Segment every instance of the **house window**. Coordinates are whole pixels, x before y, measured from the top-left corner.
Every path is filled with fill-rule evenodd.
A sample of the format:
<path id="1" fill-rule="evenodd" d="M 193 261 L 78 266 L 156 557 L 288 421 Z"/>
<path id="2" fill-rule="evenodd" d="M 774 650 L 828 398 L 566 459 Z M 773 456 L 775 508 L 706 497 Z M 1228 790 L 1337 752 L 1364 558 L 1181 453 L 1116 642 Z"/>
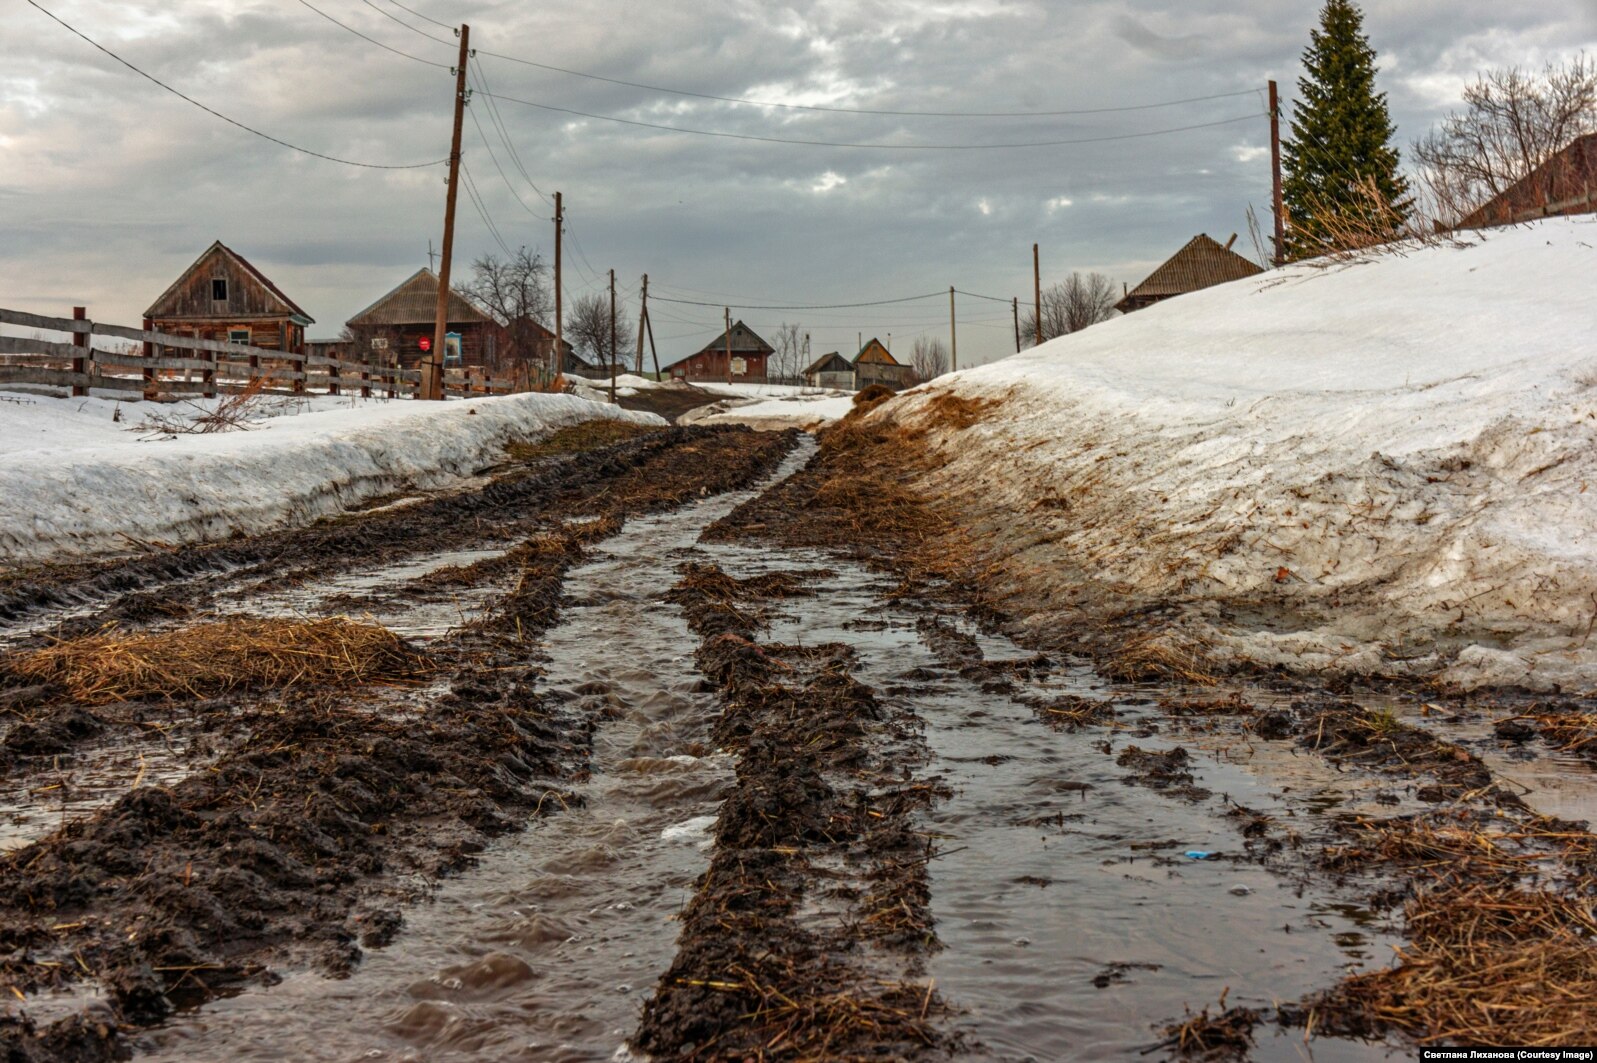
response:
<path id="1" fill-rule="evenodd" d="M 227 279 L 223 278 L 216 278 L 211 281 L 211 293 L 213 301 L 226 301 L 228 298 Z"/>
<path id="2" fill-rule="evenodd" d="M 248 346 L 251 342 L 251 331 L 248 329 L 230 329 L 228 333 L 228 343 L 235 345 L 243 345 Z"/>

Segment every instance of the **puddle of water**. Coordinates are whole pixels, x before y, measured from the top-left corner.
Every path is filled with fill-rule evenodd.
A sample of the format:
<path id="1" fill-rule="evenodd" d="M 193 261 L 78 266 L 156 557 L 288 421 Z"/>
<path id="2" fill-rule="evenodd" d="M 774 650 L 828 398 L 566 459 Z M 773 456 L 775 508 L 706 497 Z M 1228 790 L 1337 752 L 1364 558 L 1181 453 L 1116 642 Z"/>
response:
<path id="1" fill-rule="evenodd" d="M 759 489 L 711 498 L 669 514 L 629 521 L 619 535 L 592 548 L 592 559 L 566 577 L 567 607 L 540 649 L 548 656 L 547 692 L 573 714 L 598 714 L 591 780 L 575 788 L 585 801 L 487 849 L 476 868 L 441 885 L 433 901 L 406 912 L 406 926 L 393 946 L 370 953 L 351 977 L 337 982 L 306 973 L 290 974 L 280 985 L 209 1004 L 146 1036 L 147 1058 L 166 1060 L 479 1060 L 596 1061 L 622 1059 L 644 997 L 675 954 L 676 918 L 708 861 L 709 835 L 722 788 L 732 777 L 732 761 L 706 747 L 710 726 L 720 709 L 714 693 L 704 693 L 692 655 L 696 643 L 676 609 L 659 598 L 675 581 L 675 563 L 703 529 Z M 807 441 L 762 488 L 800 468 L 814 449 Z"/>

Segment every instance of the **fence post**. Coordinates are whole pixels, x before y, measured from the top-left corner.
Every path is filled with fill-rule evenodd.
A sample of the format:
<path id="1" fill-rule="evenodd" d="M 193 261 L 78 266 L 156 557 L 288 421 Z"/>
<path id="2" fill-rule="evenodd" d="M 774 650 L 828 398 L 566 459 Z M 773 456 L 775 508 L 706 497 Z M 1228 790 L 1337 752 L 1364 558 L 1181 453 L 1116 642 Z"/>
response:
<path id="1" fill-rule="evenodd" d="M 307 367 L 305 361 L 303 340 L 299 339 L 293 350 L 290 363 L 291 371 L 295 373 L 297 378 L 292 381 L 292 391 L 296 394 L 303 394 L 306 389 L 306 383 L 305 376 Z"/>
<path id="2" fill-rule="evenodd" d="M 217 366 L 222 354 L 214 350 L 206 350 L 200 352 L 202 359 L 207 365 L 201 372 L 202 396 L 206 398 L 215 398 L 217 393 L 216 384 Z M 253 332 L 251 337 L 253 341 Z"/>
<path id="3" fill-rule="evenodd" d="M 328 378 L 328 395 L 340 395 L 340 380 L 341 368 L 338 360 L 330 358 L 327 366 Z"/>
<path id="4" fill-rule="evenodd" d="M 370 381 L 371 377 L 369 365 L 363 362 L 360 374 L 360 397 L 365 398 L 370 398 L 372 391 Z"/>
<path id="5" fill-rule="evenodd" d="M 384 368 L 383 373 L 388 385 L 387 393 L 389 399 L 397 399 L 399 395 L 399 375 L 400 369 L 397 357 L 392 366 Z"/>
<path id="6" fill-rule="evenodd" d="M 156 368 L 151 364 L 156 355 L 155 344 L 147 339 L 143 343 L 142 354 L 146 362 L 142 370 L 144 386 L 143 398 L 154 401 L 158 394 Z M 143 329 L 147 332 L 153 331 L 153 319 L 146 317 L 143 321 Z"/>
<path id="7" fill-rule="evenodd" d="M 71 364 L 73 374 L 87 374 L 87 358 L 82 355 L 74 355 Z M 88 334 L 82 331 L 74 331 L 72 335 L 72 343 L 74 347 L 82 349 L 87 346 Z M 75 397 L 84 396 L 88 394 L 87 386 L 74 383 L 71 387 L 71 395 Z M 86 307 L 76 306 L 73 310 L 73 320 L 82 321 L 86 320 Z"/>

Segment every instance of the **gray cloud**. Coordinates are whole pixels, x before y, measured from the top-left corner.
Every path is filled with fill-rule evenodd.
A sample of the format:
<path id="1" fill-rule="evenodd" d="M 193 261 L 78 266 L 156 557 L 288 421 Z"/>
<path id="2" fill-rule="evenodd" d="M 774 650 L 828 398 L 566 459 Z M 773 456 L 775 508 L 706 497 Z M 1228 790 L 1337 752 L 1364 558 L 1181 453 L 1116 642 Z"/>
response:
<path id="1" fill-rule="evenodd" d="M 959 288 L 1006 297 L 1030 291 L 1030 243 L 1040 241 L 1046 275 L 1097 268 L 1130 283 L 1197 232 L 1246 234 L 1246 209 L 1268 210 L 1264 119 L 1137 140 L 1033 149 L 930 152 L 795 146 L 673 134 L 498 102 L 498 114 L 537 187 L 566 193 L 572 239 L 567 286 L 592 288 L 612 265 L 630 293 L 645 271 L 656 295 L 713 301 L 848 302 Z M 222 124 L 129 73 L 24 5 L 8 14 L 8 63 L 0 75 L 0 304 L 49 313 L 83 302 L 101 319 L 131 321 L 199 251 L 219 237 L 255 261 L 313 314 L 323 335 L 422 263 L 441 230 L 442 170 L 360 171 L 295 154 Z M 708 94 L 890 110 L 1027 110 L 1110 107 L 1258 88 L 1275 76 L 1289 102 L 1318 3 L 1253 0 L 820 0 L 782 5 L 746 0 L 674 4 L 603 0 L 575 6 L 493 0 L 406 0 L 444 22 L 469 19 L 479 49 Z M 393 164 L 440 158 L 447 152 L 451 84 L 447 72 L 398 57 L 344 32 L 293 0 L 178 0 L 137 10 L 107 0 L 40 0 L 144 69 L 247 123 L 320 152 Z M 1046 118 L 963 119 L 849 115 L 740 106 L 583 79 L 479 55 L 495 93 L 596 114 L 747 135 L 878 143 L 978 143 L 1085 138 L 1206 123 L 1263 112 L 1258 94 L 1162 109 Z M 1597 44 L 1590 0 L 1505 5 L 1493 0 L 1398 0 L 1367 5 L 1367 22 L 1403 141 L 1425 130 L 1481 66 L 1536 62 Z M 498 137 L 490 101 L 479 95 L 472 106 L 506 175 L 502 178 L 472 121 L 466 122 L 466 163 L 504 240 L 550 250 L 550 208 L 524 181 Z M 789 318 L 810 327 L 817 350 L 848 347 L 860 332 L 904 339 L 946 326 L 946 300 L 849 311 L 739 312 L 757 327 Z M 396 48 L 449 65 L 454 46 L 425 39 L 355 0 L 312 0 L 331 15 Z M 962 299 L 961 358 L 998 356 L 1011 346 L 1007 305 Z M 660 303 L 656 323 L 666 353 L 679 353 L 717 329 L 720 309 Z M 498 248 L 466 196 L 461 197 L 457 263 Z M 373 1 L 435 36 L 450 36 L 383 0 Z"/>

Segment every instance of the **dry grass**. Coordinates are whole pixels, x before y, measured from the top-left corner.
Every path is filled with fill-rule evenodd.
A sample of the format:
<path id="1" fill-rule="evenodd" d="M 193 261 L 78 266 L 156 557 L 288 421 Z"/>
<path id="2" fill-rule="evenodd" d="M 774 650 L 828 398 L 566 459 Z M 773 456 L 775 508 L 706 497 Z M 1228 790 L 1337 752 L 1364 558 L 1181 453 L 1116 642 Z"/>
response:
<path id="1" fill-rule="evenodd" d="M 36 681 L 57 683 L 83 703 L 96 704 L 151 698 L 212 697 L 240 689 L 320 687 L 412 679 L 430 670 L 430 661 L 385 627 L 339 618 L 306 620 L 245 618 L 203 623 L 168 632 L 130 634 L 114 628 L 13 657 L 5 666 L 13 673 Z"/>
<path id="2" fill-rule="evenodd" d="M 191 417 L 165 412 L 151 412 L 136 426 L 138 430 L 170 434 L 208 434 L 247 429 L 262 417 L 260 408 L 266 397 L 265 388 L 269 378 L 255 375 L 240 391 L 220 396 L 214 407 L 208 410 L 193 401 L 183 404 L 202 411 L 198 416 Z"/>
<path id="3" fill-rule="evenodd" d="M 1539 891 L 1472 886 L 1432 891 L 1411 902 L 1406 911 L 1410 944 L 1398 950 L 1398 963 L 1393 968 L 1352 976 L 1319 1004 L 1333 1026 L 1369 1030 L 1397 1028 L 1424 1044 L 1443 1042 L 1514 1046 L 1587 1045 L 1597 1042 L 1597 927 L 1590 899 L 1576 899 Z"/>
<path id="4" fill-rule="evenodd" d="M 999 400 L 983 398 L 968 398 L 946 390 L 937 394 L 925 403 L 925 407 L 934 423 L 960 430 L 968 429 L 983 420 L 990 409 L 1000 405 Z"/>
<path id="5" fill-rule="evenodd" d="M 1207 686 L 1219 683 L 1206 645 L 1195 639 L 1177 636 L 1168 632 L 1155 631 L 1135 634 L 1123 639 L 1112 653 L 1107 654 L 1099 667 L 1110 678 L 1126 682 L 1159 682 L 1178 681 Z"/>
<path id="6" fill-rule="evenodd" d="M 530 461 L 557 455 L 580 453 L 627 441 L 639 436 L 659 431 L 659 427 L 605 419 L 594 419 L 563 428 L 535 442 L 512 442 L 505 447 L 511 460 Z"/>

